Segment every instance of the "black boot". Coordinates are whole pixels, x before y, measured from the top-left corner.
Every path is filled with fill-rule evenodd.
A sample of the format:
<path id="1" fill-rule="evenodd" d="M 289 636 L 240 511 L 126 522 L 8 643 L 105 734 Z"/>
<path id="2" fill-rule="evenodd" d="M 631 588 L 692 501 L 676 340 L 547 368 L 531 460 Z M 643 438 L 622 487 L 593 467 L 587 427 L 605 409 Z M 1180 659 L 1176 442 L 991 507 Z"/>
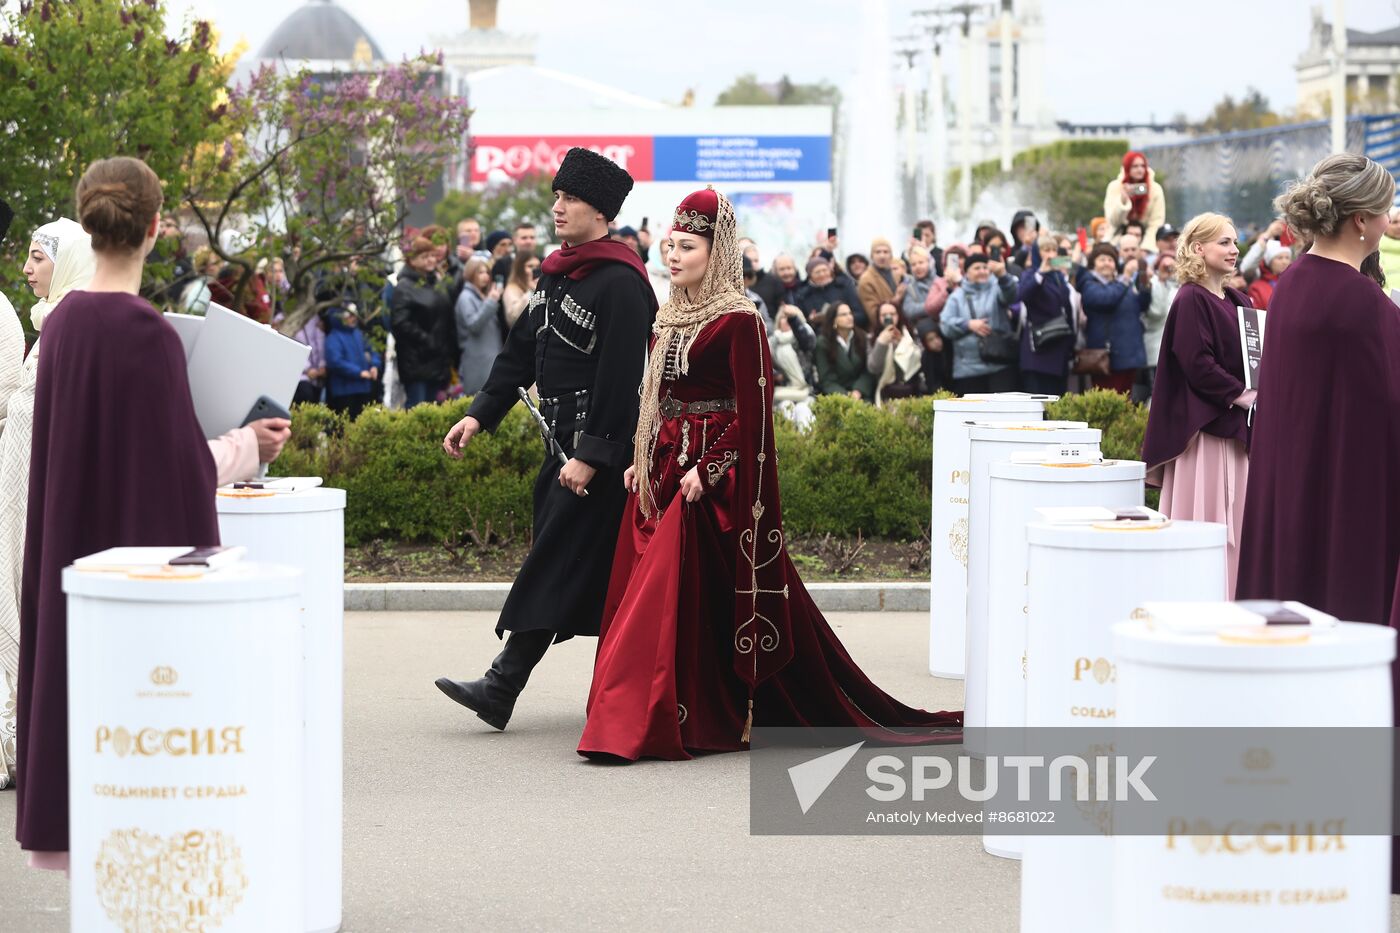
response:
<path id="1" fill-rule="evenodd" d="M 531 630 L 511 633 L 502 652 L 494 659 L 489 670 L 483 677 L 473 681 L 454 681 L 446 677 L 437 679 L 436 686 L 452 700 L 476 712 L 480 719 L 498 730 L 504 730 L 512 714 L 516 700 L 524 688 L 533 669 L 537 665 L 552 642 L 555 633 L 548 630 Z"/>

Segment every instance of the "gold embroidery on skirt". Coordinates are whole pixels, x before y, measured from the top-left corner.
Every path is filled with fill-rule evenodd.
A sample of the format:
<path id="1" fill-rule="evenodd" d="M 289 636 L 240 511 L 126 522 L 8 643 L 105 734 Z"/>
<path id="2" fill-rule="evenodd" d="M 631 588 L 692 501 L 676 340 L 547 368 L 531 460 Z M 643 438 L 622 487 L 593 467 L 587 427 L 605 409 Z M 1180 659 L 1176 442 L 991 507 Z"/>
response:
<path id="1" fill-rule="evenodd" d="M 738 451 L 729 450 L 724 452 L 720 459 L 712 461 L 706 465 L 708 482 L 712 487 L 716 485 L 727 471 L 738 461 Z"/>

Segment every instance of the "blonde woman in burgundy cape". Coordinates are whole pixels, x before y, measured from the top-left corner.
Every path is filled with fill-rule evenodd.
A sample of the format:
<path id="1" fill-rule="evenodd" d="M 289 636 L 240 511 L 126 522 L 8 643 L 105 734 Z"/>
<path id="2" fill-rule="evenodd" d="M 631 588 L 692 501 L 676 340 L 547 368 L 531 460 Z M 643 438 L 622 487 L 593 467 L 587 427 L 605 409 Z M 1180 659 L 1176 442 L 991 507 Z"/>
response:
<path id="1" fill-rule="evenodd" d="M 744 296 L 734 211 L 728 199 L 708 188 L 686 197 L 675 214 L 670 261 L 671 297 L 658 313 L 642 394 L 633 465 L 623 477 L 630 495 L 615 553 L 580 753 L 593 758 L 688 760 L 694 753 L 744 750 L 754 727 L 858 727 L 877 741 L 915 744 L 961 740 L 961 712 L 928 712 L 903 705 L 880 690 L 856 666 L 809 597 L 785 551 L 772 423 L 772 372 L 766 333 L 753 303 Z M 918 729 L 922 734 L 894 733 L 890 729 Z"/>
<path id="2" fill-rule="evenodd" d="M 1247 295 L 1224 284 L 1235 273 L 1239 254 L 1236 231 L 1230 219 L 1214 212 L 1193 217 L 1182 230 L 1177 249 L 1177 274 L 1181 286 L 1171 305 L 1163 334 L 1142 454 L 1148 466 L 1147 484 L 1161 487 L 1161 510 L 1173 519 L 1225 523 L 1227 530 L 1227 592 L 1234 599 L 1249 465 L 1247 453 L 1249 411 L 1257 392 L 1245 387 L 1245 363 L 1239 337 L 1238 306 L 1250 307 Z"/>

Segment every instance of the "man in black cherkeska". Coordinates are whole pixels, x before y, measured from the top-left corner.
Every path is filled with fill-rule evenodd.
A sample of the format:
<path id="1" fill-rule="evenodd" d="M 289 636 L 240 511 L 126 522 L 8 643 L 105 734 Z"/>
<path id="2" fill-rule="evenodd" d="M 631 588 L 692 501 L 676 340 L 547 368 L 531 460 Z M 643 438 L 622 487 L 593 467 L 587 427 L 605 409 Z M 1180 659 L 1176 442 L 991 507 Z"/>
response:
<path id="1" fill-rule="evenodd" d="M 530 674 L 551 643 L 577 635 L 597 636 L 619 527 L 627 495 L 620 478 L 632 460 L 646 345 L 658 304 L 637 251 L 608 237 L 608 223 L 617 216 L 634 180 L 606 157 L 580 147 L 569 150 L 553 181 L 555 231 L 564 246 L 543 260 L 540 279 L 467 414 L 447 435 L 442 447 L 455 458 L 481 429 L 493 430 L 518 400 L 517 389 L 537 385 L 542 415 L 569 459 L 565 466 L 547 449 L 534 486 L 534 542 L 510 591 L 495 631 L 512 633 L 484 676 L 472 681 L 436 680 L 439 689 L 493 727 L 504 730 Z"/>

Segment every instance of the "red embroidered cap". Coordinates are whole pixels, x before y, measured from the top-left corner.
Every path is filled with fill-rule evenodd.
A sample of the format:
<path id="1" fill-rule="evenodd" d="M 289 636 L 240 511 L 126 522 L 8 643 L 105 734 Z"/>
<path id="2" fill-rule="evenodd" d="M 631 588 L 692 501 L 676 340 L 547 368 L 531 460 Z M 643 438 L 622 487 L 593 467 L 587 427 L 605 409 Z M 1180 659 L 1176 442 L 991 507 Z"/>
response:
<path id="1" fill-rule="evenodd" d="M 673 232 L 687 232 L 713 239 L 718 212 L 718 194 L 711 188 L 707 188 L 692 193 L 685 198 L 676 209 L 673 225 Z"/>

